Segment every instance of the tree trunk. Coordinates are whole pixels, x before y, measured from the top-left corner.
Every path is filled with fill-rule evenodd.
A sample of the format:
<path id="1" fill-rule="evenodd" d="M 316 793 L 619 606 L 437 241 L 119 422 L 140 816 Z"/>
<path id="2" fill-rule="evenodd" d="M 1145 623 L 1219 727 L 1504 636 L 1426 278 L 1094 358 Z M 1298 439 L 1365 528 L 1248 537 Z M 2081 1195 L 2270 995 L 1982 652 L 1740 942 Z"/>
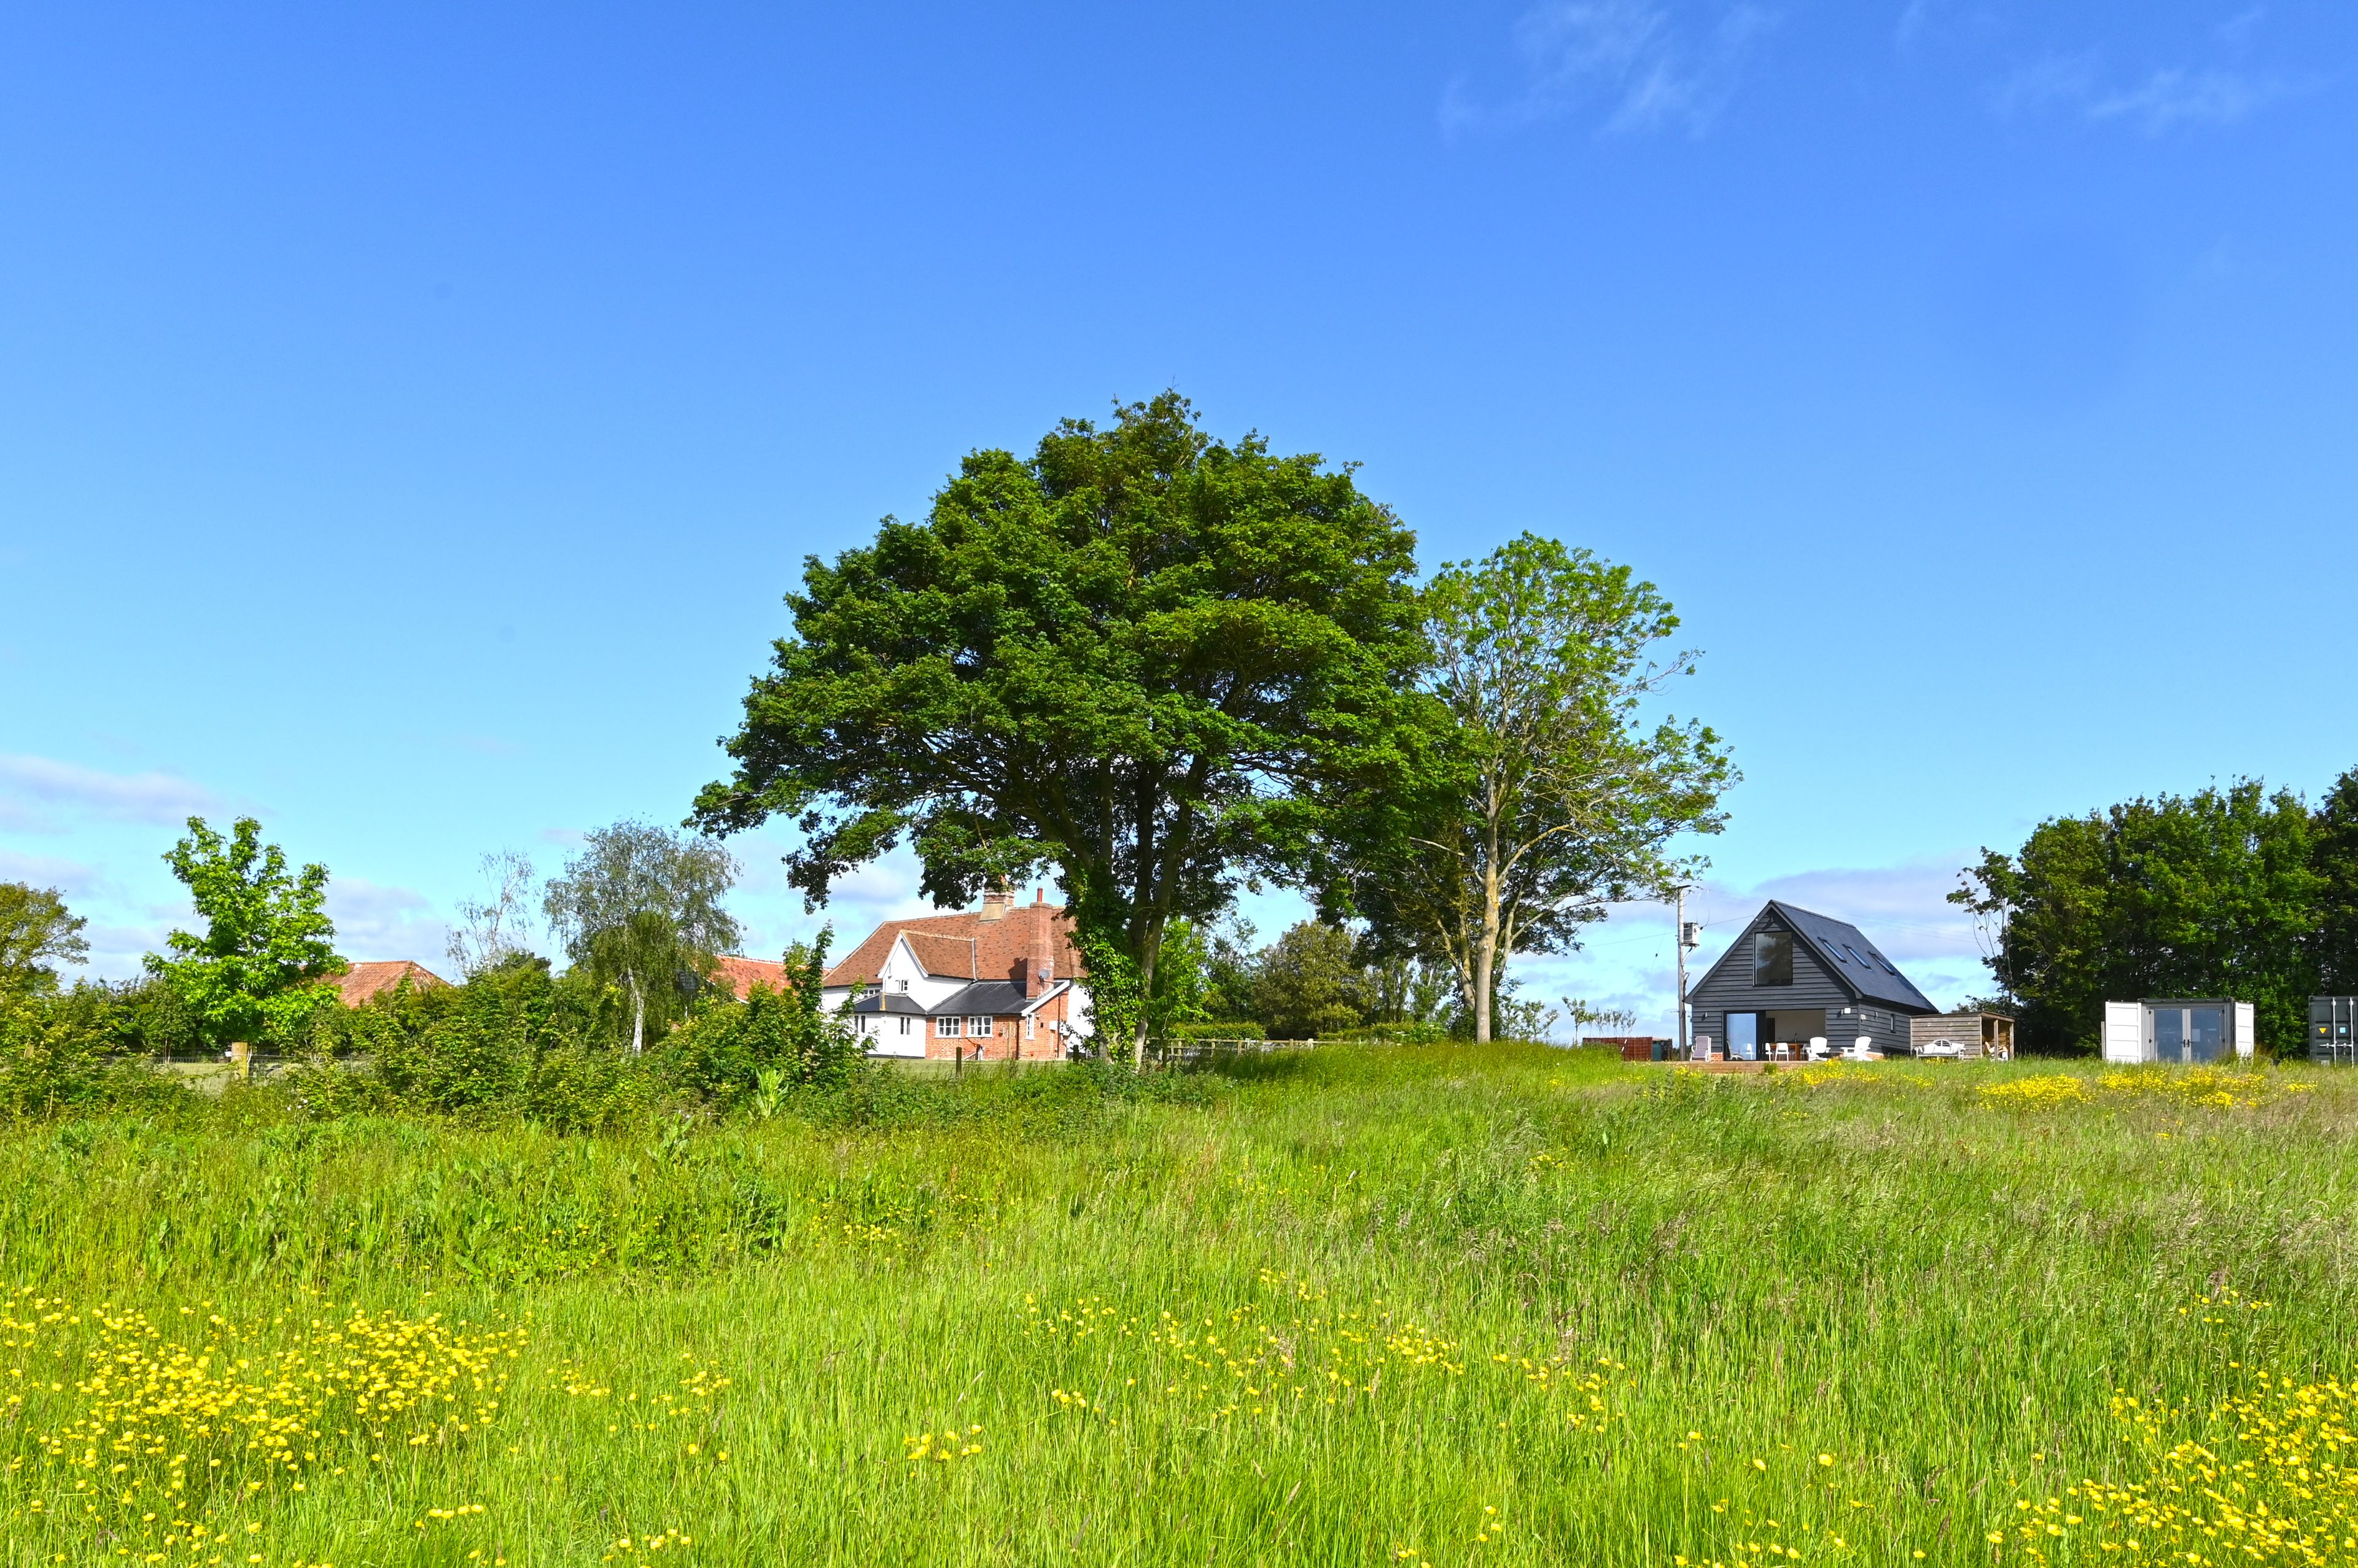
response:
<path id="1" fill-rule="evenodd" d="M 637 979 L 634 975 L 628 977 L 633 1006 L 633 1022 L 631 1053 L 634 1057 L 643 1054 L 644 1043 L 644 998 Z"/>
<path id="2" fill-rule="evenodd" d="M 1151 998 L 1160 942 L 1160 921 L 1150 924 L 1144 952 L 1140 963 L 1140 985 L 1138 1015 L 1135 1026 L 1133 1044 L 1133 1069 L 1142 1071 L 1145 1047 L 1149 1033 L 1152 1013 Z"/>
<path id="3" fill-rule="evenodd" d="M 1491 1041 L 1494 1024 L 1492 1007 L 1499 935 L 1499 892 L 1494 856 L 1491 863 L 1484 868 L 1482 923 L 1474 955 L 1475 995 L 1474 999 L 1475 1039 L 1478 1044 Z"/>

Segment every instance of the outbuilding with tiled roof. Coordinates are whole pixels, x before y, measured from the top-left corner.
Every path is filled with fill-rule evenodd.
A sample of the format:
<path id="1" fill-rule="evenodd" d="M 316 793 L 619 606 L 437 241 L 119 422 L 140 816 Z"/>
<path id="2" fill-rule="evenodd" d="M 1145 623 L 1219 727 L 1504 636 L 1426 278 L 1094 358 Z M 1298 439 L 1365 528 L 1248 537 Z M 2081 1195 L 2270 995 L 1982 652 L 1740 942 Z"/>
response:
<path id="1" fill-rule="evenodd" d="M 342 1005 L 353 1009 L 380 995 L 394 991 L 406 983 L 414 990 L 443 988 L 449 983 L 419 964 L 409 960 L 349 962 L 341 971 L 323 977 L 323 982 L 334 988 Z"/>

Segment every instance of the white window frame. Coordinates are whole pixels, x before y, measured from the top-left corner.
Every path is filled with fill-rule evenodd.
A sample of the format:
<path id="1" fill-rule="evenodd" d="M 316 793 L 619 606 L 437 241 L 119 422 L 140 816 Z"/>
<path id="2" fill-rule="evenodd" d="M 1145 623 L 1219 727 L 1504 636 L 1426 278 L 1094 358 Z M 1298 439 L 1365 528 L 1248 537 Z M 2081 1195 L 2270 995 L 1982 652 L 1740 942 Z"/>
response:
<path id="1" fill-rule="evenodd" d="M 1023 1018 L 1022 1037 L 1027 1041 L 1035 1038 L 1035 1016 L 1027 1013 Z"/>
<path id="2" fill-rule="evenodd" d="M 969 1015 L 966 1021 L 969 1037 L 979 1038 L 995 1038 L 995 1022 L 991 1017 Z"/>
<path id="3" fill-rule="evenodd" d="M 907 1015 L 903 1014 L 900 1016 L 900 1033 L 904 1036 L 911 1033 L 911 1018 Z"/>
<path id="4" fill-rule="evenodd" d="M 948 1015 L 937 1019 L 937 1038 L 962 1038 L 964 1020 L 961 1016 Z"/>

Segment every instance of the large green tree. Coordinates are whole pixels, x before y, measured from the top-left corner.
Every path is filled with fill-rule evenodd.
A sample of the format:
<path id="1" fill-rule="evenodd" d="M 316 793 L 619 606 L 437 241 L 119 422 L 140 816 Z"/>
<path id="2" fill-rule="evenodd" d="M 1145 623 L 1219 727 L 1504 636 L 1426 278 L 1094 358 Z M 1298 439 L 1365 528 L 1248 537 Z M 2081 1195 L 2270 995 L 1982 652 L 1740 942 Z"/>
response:
<path id="1" fill-rule="evenodd" d="M 264 845 L 256 819 L 239 818 L 227 840 L 200 817 L 188 818 L 189 834 L 163 857 L 207 925 L 202 935 L 174 930 L 166 940 L 170 956 L 147 954 L 146 967 L 171 989 L 213 1044 L 287 1038 L 334 995 L 319 981 L 343 965 L 333 946 L 334 929 L 323 907 L 329 872 L 316 862 L 292 871 L 279 845 Z"/>
<path id="2" fill-rule="evenodd" d="M 631 1053 L 643 1053 L 649 1023 L 663 1029 L 683 1012 L 685 1003 L 711 971 L 717 957 L 736 946 L 740 928 L 722 903 L 738 872 L 735 860 L 715 839 L 684 835 L 644 822 L 625 821 L 587 834 L 582 849 L 568 861 L 563 874 L 547 883 L 543 911 L 577 969 L 595 984 L 621 989 L 631 1010 Z"/>
<path id="3" fill-rule="evenodd" d="M 2326 882 L 2314 861 L 2318 824 L 2297 794 L 2242 780 L 2225 787 L 2133 801 L 2082 816 L 2048 819 L 2012 856 L 1986 849 L 1952 897 L 1999 928 L 1992 968 L 2006 996 L 2018 1006 L 2020 1039 L 2027 1048 L 2066 1049 L 2093 1044 L 2104 1001 L 2158 997 L 2229 996 L 2255 1003 L 2260 1041 L 2275 1050 L 2290 1050 L 2305 1036 L 2306 1000 L 2317 978 L 2313 950 Z"/>
<path id="4" fill-rule="evenodd" d="M 2311 938 L 2311 957 L 2319 989 L 2332 995 L 2358 995 L 2358 767 L 2343 773 L 2312 815 L 2312 866 L 2318 877 L 2319 914 Z"/>
<path id="5" fill-rule="evenodd" d="M 1396 751 L 1397 768 L 1377 770 L 1357 808 L 1344 815 L 1329 903 L 1367 918 L 1379 950 L 1424 957 L 1454 974 L 1476 1041 L 1490 1040 L 1506 964 L 1515 954 L 1565 951 L 1612 901 L 1662 896 L 1693 869 L 1668 849 L 1680 834 L 1717 832 L 1725 818 L 1717 801 L 1736 775 L 1716 734 L 1698 722 L 1645 719 L 1643 708 L 1671 679 L 1693 670 L 1693 654 L 1659 653 L 1680 622 L 1653 585 L 1583 550 L 1524 533 L 1480 559 L 1444 567 L 1423 593 L 1424 625 L 1433 656 L 1425 683 L 1431 699 L 1421 743 Z"/>
<path id="6" fill-rule="evenodd" d="M 1185 400 L 1171 393 L 1120 409 L 1109 427 L 1065 420 L 1024 458 L 999 449 L 970 453 L 918 524 L 885 518 L 872 544 L 806 563 L 803 591 L 788 596 L 795 625 L 746 700 L 743 727 L 726 742 L 737 771 L 699 795 L 694 820 L 724 833 L 784 815 L 804 835 L 789 875 L 816 902 L 838 876 L 907 840 L 922 861 L 924 891 L 940 903 L 963 903 L 992 882 L 1053 865 L 1075 914 L 1102 1036 L 1143 1055 L 1156 957 L 1173 920 L 1207 917 L 1228 904 L 1240 878 L 1293 874 L 1310 853 L 1325 785 L 1384 745 L 1422 651 L 1411 588 L 1413 537 L 1397 518 L 1316 455 L 1278 456 L 1256 435 L 1228 444 L 1205 434 Z"/>
<path id="7" fill-rule="evenodd" d="M 0 882 L 0 991 L 37 992 L 55 989 L 58 979 L 55 962 L 84 963 L 89 946 L 81 934 L 87 921 L 70 913 L 58 889 L 39 889 L 21 882 Z"/>

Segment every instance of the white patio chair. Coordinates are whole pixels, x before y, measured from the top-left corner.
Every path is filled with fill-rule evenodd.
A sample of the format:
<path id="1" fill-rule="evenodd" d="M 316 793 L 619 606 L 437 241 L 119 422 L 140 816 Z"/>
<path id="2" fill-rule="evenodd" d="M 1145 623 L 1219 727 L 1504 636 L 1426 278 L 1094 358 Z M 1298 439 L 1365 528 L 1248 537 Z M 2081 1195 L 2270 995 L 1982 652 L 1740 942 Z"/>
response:
<path id="1" fill-rule="evenodd" d="M 1813 1062 L 1821 1062 L 1828 1059 L 1832 1054 L 1827 1040 L 1823 1037 L 1812 1037 L 1807 1045 L 1806 1050 L 1808 1059 Z"/>

